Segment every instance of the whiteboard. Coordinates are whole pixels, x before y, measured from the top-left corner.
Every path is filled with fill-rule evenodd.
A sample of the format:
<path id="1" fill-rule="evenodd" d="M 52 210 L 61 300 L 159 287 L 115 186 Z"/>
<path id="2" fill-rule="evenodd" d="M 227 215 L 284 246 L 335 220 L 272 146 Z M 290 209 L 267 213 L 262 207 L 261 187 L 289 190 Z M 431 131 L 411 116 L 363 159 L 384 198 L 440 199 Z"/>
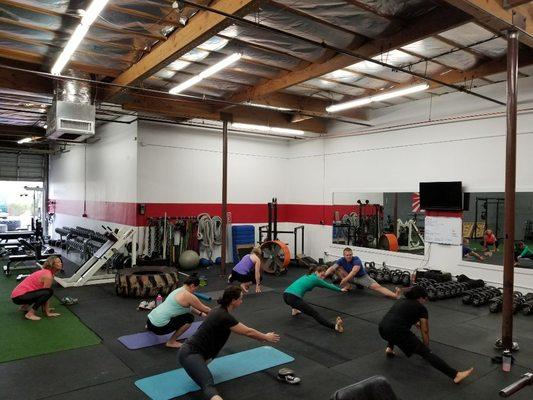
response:
<path id="1" fill-rule="evenodd" d="M 426 242 L 453 245 L 462 245 L 462 218 L 440 217 L 425 216 L 425 221 L 424 238 Z"/>

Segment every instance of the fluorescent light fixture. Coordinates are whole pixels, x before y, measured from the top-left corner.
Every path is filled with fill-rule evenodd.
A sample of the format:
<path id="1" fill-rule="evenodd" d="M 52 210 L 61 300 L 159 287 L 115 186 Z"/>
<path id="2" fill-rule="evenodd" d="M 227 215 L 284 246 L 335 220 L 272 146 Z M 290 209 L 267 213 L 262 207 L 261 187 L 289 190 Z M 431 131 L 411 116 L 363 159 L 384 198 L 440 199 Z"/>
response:
<path id="1" fill-rule="evenodd" d="M 234 53 L 221 61 L 206 69 L 199 74 L 180 84 L 169 90 L 169 94 L 177 94 L 183 91 L 196 84 L 202 80 L 216 73 L 232 64 L 238 60 L 242 57 L 242 53 Z"/>
<path id="2" fill-rule="evenodd" d="M 372 99 L 369 97 L 365 97 L 367 98 L 358 99 L 346 102 L 333 105 L 326 108 L 327 113 L 328 112 L 335 112 L 342 111 L 348 109 L 362 106 L 368 104 L 372 102 Z"/>
<path id="3" fill-rule="evenodd" d="M 335 112 L 342 111 L 348 109 L 362 106 L 373 102 L 377 102 L 418 92 L 426 90 L 429 88 L 429 84 L 425 83 L 423 84 L 417 85 L 407 88 L 384 93 L 377 95 L 358 99 L 346 102 L 333 105 L 326 108 L 326 112 Z"/>
<path id="4" fill-rule="evenodd" d="M 59 75 L 83 39 L 89 29 L 90 25 L 93 23 L 109 0 L 94 0 L 85 11 L 80 23 L 75 30 L 62 52 L 59 56 L 51 70 L 52 75 Z"/>
<path id="5" fill-rule="evenodd" d="M 84 12 L 81 24 L 88 26 L 92 25 L 100 13 L 107 4 L 108 0 L 94 0 Z"/>
<path id="6" fill-rule="evenodd" d="M 255 107 L 268 109 L 280 111 L 291 111 L 292 109 L 290 108 L 273 106 L 269 105 L 256 103 L 252 102 L 247 102 L 243 105 L 251 106 Z"/>
<path id="7" fill-rule="evenodd" d="M 204 78 L 202 78 L 198 75 L 190 79 L 181 83 L 170 90 L 169 91 L 170 94 L 177 94 L 187 89 L 201 81 Z"/>
<path id="8" fill-rule="evenodd" d="M 425 84 L 418 85 L 407 88 L 389 92 L 374 96 L 372 96 L 372 101 L 377 102 L 387 100 L 393 98 L 402 96 L 426 90 L 430 87 L 426 82 Z"/>
<path id="9" fill-rule="evenodd" d="M 22 144 L 27 143 L 32 141 L 34 139 L 31 137 L 27 137 L 22 139 L 21 139 L 17 141 L 18 144 Z"/>
<path id="10" fill-rule="evenodd" d="M 255 131 L 259 132 L 280 134 L 289 135 L 304 135 L 304 130 L 291 129 L 287 128 L 271 127 L 267 126 L 250 124 L 238 123 L 232 123 L 232 128 L 237 129 L 249 131 Z"/>

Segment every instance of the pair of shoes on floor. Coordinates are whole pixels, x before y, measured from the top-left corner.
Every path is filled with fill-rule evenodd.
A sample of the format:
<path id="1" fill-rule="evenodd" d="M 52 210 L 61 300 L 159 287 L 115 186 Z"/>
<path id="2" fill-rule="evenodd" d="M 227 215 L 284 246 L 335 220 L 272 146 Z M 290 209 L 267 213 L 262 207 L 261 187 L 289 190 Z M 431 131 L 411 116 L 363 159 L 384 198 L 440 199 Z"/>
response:
<path id="1" fill-rule="evenodd" d="M 151 302 L 145 301 L 141 301 L 141 302 L 137 308 L 139 310 L 147 310 L 149 311 L 155 308 L 156 306 L 156 305 L 155 301 L 149 301 Z"/>
<path id="2" fill-rule="evenodd" d="M 71 305 L 78 304 L 78 300 L 79 299 L 70 297 L 66 296 L 68 297 L 64 297 L 60 300 L 61 304 L 69 306 Z"/>

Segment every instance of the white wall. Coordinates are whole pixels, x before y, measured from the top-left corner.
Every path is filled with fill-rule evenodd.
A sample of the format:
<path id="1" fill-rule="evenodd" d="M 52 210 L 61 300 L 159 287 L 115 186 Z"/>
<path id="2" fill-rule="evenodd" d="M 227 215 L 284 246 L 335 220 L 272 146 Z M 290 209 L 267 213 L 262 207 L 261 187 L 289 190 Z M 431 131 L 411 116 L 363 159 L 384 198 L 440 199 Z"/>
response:
<path id="1" fill-rule="evenodd" d="M 466 191 L 504 191 L 506 116 L 445 123 L 427 123 L 422 126 L 387 128 L 411 121 L 427 122 L 427 99 L 389 108 L 381 114 L 376 112 L 371 122 L 377 126 L 372 133 L 359 134 L 352 124 L 333 124 L 328 135 L 339 137 L 311 141 L 304 143 L 292 142 L 290 166 L 289 203 L 331 204 L 333 192 L 406 192 L 417 191 L 419 181 L 434 181 L 461 180 Z M 421 256 L 370 249 L 356 248 L 357 253 L 364 259 L 380 264 L 384 261 L 393 266 L 409 269 L 424 267 L 444 269 L 456 274 L 464 273 L 475 278 L 481 278 L 491 282 L 502 283 L 502 267 L 462 262 L 460 246 L 432 244 L 430 250 L 426 248 L 425 256 Z M 519 115 L 518 125 L 517 176 L 517 191 L 533 191 L 533 171 L 530 167 L 531 151 L 533 147 L 533 113 Z M 471 112 L 479 113 L 505 109 L 463 94 L 449 94 L 433 100 L 433 118 L 443 118 Z M 332 226 L 308 225 L 306 229 L 306 253 L 317 259 L 326 253 L 330 259 L 341 256 L 343 247 L 331 243 Z M 521 94 L 519 108 L 528 108 L 533 94 L 533 79 L 520 80 Z M 518 287 L 533 288 L 533 274 L 526 270 L 515 270 L 515 282 Z M 486 94 L 505 100 L 505 86 L 493 84 L 491 88 L 483 88 Z M 316 178 L 309 180 L 309 174 Z"/>
<path id="2" fill-rule="evenodd" d="M 138 197 L 140 202 L 153 203 L 220 203 L 222 190 L 222 132 L 217 130 L 175 125 L 144 122 L 139 122 L 139 193 Z M 288 142 L 284 140 L 233 135 L 228 136 L 228 203 L 266 203 L 276 196 L 280 203 L 286 201 L 288 189 L 286 178 L 288 161 Z"/>
<path id="3" fill-rule="evenodd" d="M 97 141 L 89 144 L 75 144 L 67 146 L 67 152 L 54 154 L 50 158 L 49 183 L 49 198 L 68 205 L 69 213 L 61 213 L 59 206 L 50 233 L 57 227 L 78 225 L 100 231 L 102 223 L 115 227 L 121 225 L 99 219 L 89 213 L 87 218 L 82 217 L 83 211 L 83 200 L 87 201 L 88 207 L 107 207 L 106 202 L 113 203 L 137 203 L 137 122 L 129 124 L 115 123 L 107 123 L 97 127 L 96 134 Z"/>

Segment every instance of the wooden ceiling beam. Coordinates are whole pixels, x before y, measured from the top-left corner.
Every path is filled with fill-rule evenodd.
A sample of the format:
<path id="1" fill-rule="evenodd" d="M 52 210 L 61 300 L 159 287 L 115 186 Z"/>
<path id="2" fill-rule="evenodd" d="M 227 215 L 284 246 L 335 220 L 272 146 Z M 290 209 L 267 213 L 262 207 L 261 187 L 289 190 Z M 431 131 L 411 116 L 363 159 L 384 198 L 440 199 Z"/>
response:
<path id="1" fill-rule="evenodd" d="M 392 50 L 442 32 L 466 22 L 471 19 L 462 13 L 458 13 L 448 9 L 439 9 L 412 21 L 409 27 L 394 34 L 387 38 L 372 40 L 353 50 L 358 54 L 367 57 L 375 57 L 384 52 Z M 349 66 L 357 62 L 356 58 L 345 55 L 338 55 L 323 63 L 314 63 L 300 70 L 289 73 L 248 90 L 233 95 L 231 101 L 241 102 L 263 97 L 269 94 L 323 75 Z"/>
<path id="2" fill-rule="evenodd" d="M 184 54 L 194 48 L 231 24 L 230 20 L 221 15 L 204 11 L 200 11 L 190 19 L 185 27 L 172 33 L 166 41 L 156 46 L 138 62 L 122 73 L 112 82 L 121 85 L 133 85 L 152 75 Z M 259 4 L 259 0 L 216 0 L 211 7 L 229 14 L 242 15 L 246 14 Z M 121 90 L 111 91 L 111 97 L 119 93 Z"/>
<path id="3" fill-rule="evenodd" d="M 32 64 L 38 65 L 41 67 L 47 64 L 51 61 L 46 57 L 42 55 L 0 46 L 0 53 L 3 58 L 25 62 Z M 119 70 L 104 67 L 100 66 L 81 63 L 74 61 L 69 61 L 69 67 L 83 72 L 113 77 L 117 76 L 121 73 Z"/>
<path id="4" fill-rule="evenodd" d="M 502 0 L 443 0 L 455 7 L 469 14 L 482 24 L 498 32 L 510 29 L 517 29 L 520 33 L 518 36 L 519 41 L 533 48 L 533 3 L 525 4 L 516 6 L 512 8 L 505 8 Z"/>
<path id="5" fill-rule="evenodd" d="M 236 106 L 229 111 L 221 112 L 216 111 L 211 105 L 202 104 L 192 105 L 185 102 L 169 99 L 159 99 L 155 101 L 149 97 L 141 96 L 134 96 L 122 105 L 124 109 L 140 112 L 152 113 L 177 118 L 195 119 L 194 118 L 218 121 L 222 120 L 221 114 L 227 113 L 232 114 L 234 122 L 253 124 L 292 129 L 302 129 L 310 132 L 319 133 L 326 133 L 326 126 L 324 122 L 318 119 L 308 120 L 300 122 L 296 125 L 291 122 L 291 116 L 288 114 L 266 109 L 256 109 L 252 114 L 249 107 L 241 106 Z"/>

